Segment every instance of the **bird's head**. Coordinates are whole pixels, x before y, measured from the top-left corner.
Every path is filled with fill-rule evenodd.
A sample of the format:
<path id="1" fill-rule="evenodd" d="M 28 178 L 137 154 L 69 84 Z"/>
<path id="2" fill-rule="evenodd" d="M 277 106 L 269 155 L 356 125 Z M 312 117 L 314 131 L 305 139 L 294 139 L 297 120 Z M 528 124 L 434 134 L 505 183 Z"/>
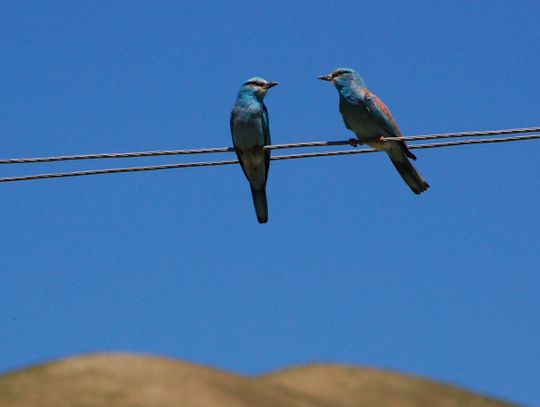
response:
<path id="1" fill-rule="evenodd" d="M 318 79 L 324 80 L 333 83 L 338 90 L 346 86 L 353 84 L 357 84 L 361 86 L 365 86 L 364 81 L 356 71 L 350 68 L 335 68 L 330 74 L 319 76 Z"/>
<path id="2" fill-rule="evenodd" d="M 255 95 L 258 99 L 262 100 L 266 94 L 269 89 L 279 84 L 275 82 L 268 81 L 260 77 L 254 77 L 249 79 L 243 83 L 240 89 L 240 94 Z"/>

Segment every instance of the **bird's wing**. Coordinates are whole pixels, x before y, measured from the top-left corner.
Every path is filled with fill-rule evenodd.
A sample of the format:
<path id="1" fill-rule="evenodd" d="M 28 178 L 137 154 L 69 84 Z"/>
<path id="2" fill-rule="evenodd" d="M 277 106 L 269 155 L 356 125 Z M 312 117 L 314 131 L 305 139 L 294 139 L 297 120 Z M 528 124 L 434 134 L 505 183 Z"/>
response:
<path id="1" fill-rule="evenodd" d="M 271 145 L 271 140 L 269 124 L 268 113 L 266 106 L 262 103 L 261 121 L 264 138 L 264 145 Z M 268 177 L 269 168 L 270 164 L 270 150 L 265 150 L 265 181 Z"/>
<path id="2" fill-rule="evenodd" d="M 266 106 L 262 103 L 261 120 L 262 129 L 264 136 L 264 143 L 265 145 L 269 145 L 271 144 L 271 140 L 269 126 L 268 112 Z"/>
<path id="3" fill-rule="evenodd" d="M 364 97 L 364 102 L 368 111 L 377 124 L 387 131 L 391 137 L 402 137 L 401 131 L 392 116 L 388 108 L 375 94 L 368 90 Z M 417 159 L 415 155 L 411 153 L 404 141 L 398 141 L 399 144 L 403 152 L 409 157 L 413 159 Z"/>
<path id="4" fill-rule="evenodd" d="M 369 91 L 367 91 L 364 97 L 364 102 L 367 109 L 370 114 L 377 124 L 387 131 L 392 137 L 400 137 L 401 133 L 397 124 L 393 118 L 388 108 L 376 95 Z"/>
<path id="5" fill-rule="evenodd" d="M 233 106 L 233 109 L 231 113 L 230 122 L 230 129 L 232 137 L 233 142 L 233 146 L 235 147 L 237 157 L 243 172 L 245 176 L 249 179 L 248 175 L 244 166 L 244 164 L 238 150 L 238 146 L 236 144 L 234 134 L 234 123 L 236 115 L 235 109 Z"/>

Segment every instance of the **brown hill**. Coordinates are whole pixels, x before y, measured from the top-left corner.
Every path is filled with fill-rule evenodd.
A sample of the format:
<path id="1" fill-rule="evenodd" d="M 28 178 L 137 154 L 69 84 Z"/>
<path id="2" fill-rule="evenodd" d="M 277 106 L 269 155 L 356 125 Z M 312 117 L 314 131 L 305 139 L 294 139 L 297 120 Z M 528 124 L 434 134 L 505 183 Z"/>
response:
<path id="1" fill-rule="evenodd" d="M 96 354 L 54 362 L 0 376 L 0 407 L 206 407 L 271 407 L 281 406 L 300 407 L 346 407 L 377 406 L 384 407 L 431 406 L 506 407 L 511 405 L 481 396 L 462 389 L 428 380 L 379 370 L 337 365 L 312 365 L 284 370 L 267 375 L 251 378 L 165 358 L 124 354 Z"/>

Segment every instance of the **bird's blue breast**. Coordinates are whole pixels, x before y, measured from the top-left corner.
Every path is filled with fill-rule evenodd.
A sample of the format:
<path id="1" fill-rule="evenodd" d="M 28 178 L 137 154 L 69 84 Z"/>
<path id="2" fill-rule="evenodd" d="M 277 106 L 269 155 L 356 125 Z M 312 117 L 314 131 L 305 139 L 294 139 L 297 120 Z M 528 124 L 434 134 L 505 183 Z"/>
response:
<path id="1" fill-rule="evenodd" d="M 231 128 L 235 145 L 239 148 L 246 149 L 265 145 L 265 135 L 263 117 L 264 112 L 261 105 L 253 103 L 245 105 L 241 104 L 234 107 L 231 118 Z"/>

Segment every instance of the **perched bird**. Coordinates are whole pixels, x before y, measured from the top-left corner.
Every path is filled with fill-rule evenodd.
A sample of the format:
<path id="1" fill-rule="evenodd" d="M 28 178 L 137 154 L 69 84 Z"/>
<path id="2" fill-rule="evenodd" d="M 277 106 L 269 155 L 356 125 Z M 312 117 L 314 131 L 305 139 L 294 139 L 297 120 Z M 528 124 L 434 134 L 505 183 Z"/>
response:
<path id="1" fill-rule="evenodd" d="M 419 194 L 428 189 L 428 185 L 414 167 L 408 158 L 416 159 L 415 155 L 411 153 L 404 140 L 384 140 L 385 136 L 396 138 L 403 137 L 389 110 L 380 99 L 367 88 L 363 80 L 355 70 L 347 68 L 337 68 L 332 73 L 318 77 L 318 79 L 332 82 L 338 91 L 339 95 L 339 108 L 347 128 L 355 133 L 360 143 L 365 143 L 376 149 L 385 151 L 401 176 L 415 194 Z"/>
<path id="2" fill-rule="evenodd" d="M 270 162 L 270 151 L 262 149 L 266 145 L 271 144 L 269 125 L 268 112 L 263 100 L 268 90 L 279 83 L 271 82 L 259 77 L 253 77 L 242 84 L 231 113 L 230 125 L 233 142 L 239 162 L 246 177 L 250 183 L 251 191 L 258 222 L 262 224 L 268 222 L 268 212 L 266 192 L 266 185 Z"/>

